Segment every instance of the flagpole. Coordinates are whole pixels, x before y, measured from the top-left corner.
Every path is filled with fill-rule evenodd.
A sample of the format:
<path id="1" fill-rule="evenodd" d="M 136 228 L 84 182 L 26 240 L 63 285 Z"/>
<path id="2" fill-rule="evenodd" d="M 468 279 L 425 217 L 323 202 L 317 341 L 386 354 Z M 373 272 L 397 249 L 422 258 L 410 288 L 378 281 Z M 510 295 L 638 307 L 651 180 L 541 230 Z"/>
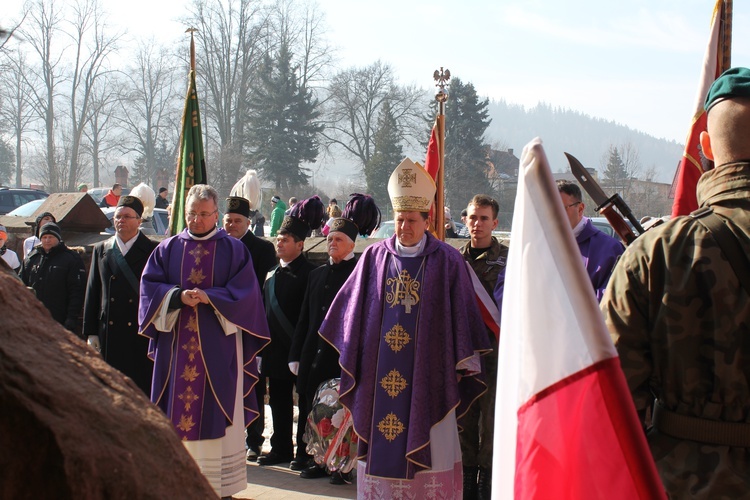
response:
<path id="1" fill-rule="evenodd" d="M 445 135 L 445 104 L 448 99 L 449 95 L 446 90 L 447 82 L 450 78 L 450 71 L 440 66 L 440 70 L 435 70 L 433 77 L 438 88 L 435 98 L 438 103 L 438 113 L 436 120 L 438 139 L 438 164 L 439 166 L 436 178 L 435 223 L 435 234 L 441 241 L 445 241 L 444 184 L 444 167 L 445 149 L 444 145 Z"/>
<path id="2" fill-rule="evenodd" d="M 732 67 L 731 66 L 732 29 L 733 4 L 733 0 L 724 0 L 722 15 L 721 31 L 720 36 L 723 41 L 721 49 L 722 49 L 721 60 L 721 73 Z"/>

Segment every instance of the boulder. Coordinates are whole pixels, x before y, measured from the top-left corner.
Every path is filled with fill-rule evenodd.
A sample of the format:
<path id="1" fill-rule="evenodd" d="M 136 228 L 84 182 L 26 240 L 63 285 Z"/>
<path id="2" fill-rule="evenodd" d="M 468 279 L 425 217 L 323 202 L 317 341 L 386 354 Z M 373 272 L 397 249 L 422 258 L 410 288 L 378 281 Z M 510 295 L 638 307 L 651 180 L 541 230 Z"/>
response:
<path id="1" fill-rule="evenodd" d="M 102 360 L 96 352 L 51 318 L 47 310 L 0 260 L 0 403 L 0 498 L 117 499 L 216 498 L 211 488 L 182 444 L 166 416 L 142 394 L 134 382 Z"/>

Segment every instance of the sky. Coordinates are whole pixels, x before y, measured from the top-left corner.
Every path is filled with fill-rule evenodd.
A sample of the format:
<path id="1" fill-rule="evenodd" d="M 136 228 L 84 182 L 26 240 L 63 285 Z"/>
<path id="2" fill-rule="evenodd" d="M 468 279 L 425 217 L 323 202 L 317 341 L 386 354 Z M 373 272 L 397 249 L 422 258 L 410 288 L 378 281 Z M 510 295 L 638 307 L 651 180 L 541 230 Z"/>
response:
<path id="1" fill-rule="evenodd" d="M 316 0 L 326 19 L 328 41 L 334 49 L 339 68 L 367 66 L 378 60 L 390 64 L 399 82 L 430 89 L 434 70 L 443 67 L 464 82 L 472 82 L 480 96 L 530 107 L 542 102 L 616 122 L 657 137 L 684 142 L 695 105 L 696 93 L 715 0 L 630 0 L 626 2 L 606 2 L 590 0 L 382 0 L 375 2 L 360 0 Z M 131 35 L 164 41 L 180 39 L 186 27 L 178 22 L 184 0 L 102 0 L 115 23 L 126 27 Z M 735 1 L 732 64 L 750 66 L 750 4 Z M 23 0 L 4 0 L 0 21 L 4 23 L 19 9 Z"/>

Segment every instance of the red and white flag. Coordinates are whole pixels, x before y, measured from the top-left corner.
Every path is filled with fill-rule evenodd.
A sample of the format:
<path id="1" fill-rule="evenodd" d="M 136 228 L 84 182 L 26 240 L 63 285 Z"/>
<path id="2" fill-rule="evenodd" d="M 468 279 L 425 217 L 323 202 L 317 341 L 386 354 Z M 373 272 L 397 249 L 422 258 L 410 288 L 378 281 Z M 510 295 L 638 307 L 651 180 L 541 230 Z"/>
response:
<path id="1" fill-rule="evenodd" d="M 499 352 L 493 471 L 493 499 L 647 499 L 666 498 L 622 372 L 617 354 L 607 330 L 569 225 L 540 140 L 536 139 L 525 147 L 522 154 L 505 283 Z"/>
<path id="2" fill-rule="evenodd" d="M 704 105 L 708 92 L 712 84 L 730 65 L 731 39 L 731 1 L 723 0 L 717 0 L 712 16 L 708 45 L 705 53 L 702 71 L 698 87 L 691 126 L 686 139 L 685 150 L 677 168 L 672 188 L 674 195 L 672 210 L 672 217 L 689 214 L 698 208 L 696 191 L 697 183 L 703 171 L 700 159 L 699 146 L 699 140 L 701 132 L 706 131 L 706 116 Z"/>

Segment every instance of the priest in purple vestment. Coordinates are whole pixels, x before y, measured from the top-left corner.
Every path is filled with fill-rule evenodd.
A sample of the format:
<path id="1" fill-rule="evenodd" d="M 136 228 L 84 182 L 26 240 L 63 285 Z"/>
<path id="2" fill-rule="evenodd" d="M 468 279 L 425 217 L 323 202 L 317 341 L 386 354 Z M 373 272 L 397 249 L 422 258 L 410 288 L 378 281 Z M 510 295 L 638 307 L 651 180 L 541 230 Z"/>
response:
<path id="1" fill-rule="evenodd" d="M 392 174 L 388 187 L 396 219 L 394 236 L 368 247 L 351 275 L 335 298 L 320 329 L 320 335 L 340 353 L 341 379 L 340 400 L 352 413 L 354 429 L 359 439 L 358 498 L 395 497 L 429 498 L 437 492 L 455 498 L 462 498 L 462 468 L 458 433 L 461 417 L 472 403 L 485 391 L 480 354 L 489 350 L 489 343 L 476 301 L 468 270 L 459 251 L 433 237 L 428 231 L 430 220 L 428 214 L 435 194 L 435 183 L 423 168 L 406 158 Z"/>
<path id="2" fill-rule="evenodd" d="M 219 496 L 227 497 L 246 488 L 244 430 L 258 415 L 254 387 L 259 379 L 255 356 L 270 340 L 262 299 L 249 252 L 244 244 L 216 226 L 218 219 L 218 196 L 215 189 L 206 185 L 195 185 L 189 191 L 186 203 L 186 230 L 160 243 L 150 257 L 142 275 L 139 311 L 139 333 L 150 339 L 148 353 L 154 364 L 151 398 L 170 418 L 178 434 Z"/>
<path id="3" fill-rule="evenodd" d="M 616 239 L 604 233 L 595 227 L 589 218 L 583 216 L 585 205 L 582 199 L 582 194 L 578 185 L 566 180 L 558 180 L 557 185 L 566 213 L 584 262 L 585 269 L 591 280 L 598 302 L 602 298 L 615 265 L 624 251 L 624 246 Z"/>

